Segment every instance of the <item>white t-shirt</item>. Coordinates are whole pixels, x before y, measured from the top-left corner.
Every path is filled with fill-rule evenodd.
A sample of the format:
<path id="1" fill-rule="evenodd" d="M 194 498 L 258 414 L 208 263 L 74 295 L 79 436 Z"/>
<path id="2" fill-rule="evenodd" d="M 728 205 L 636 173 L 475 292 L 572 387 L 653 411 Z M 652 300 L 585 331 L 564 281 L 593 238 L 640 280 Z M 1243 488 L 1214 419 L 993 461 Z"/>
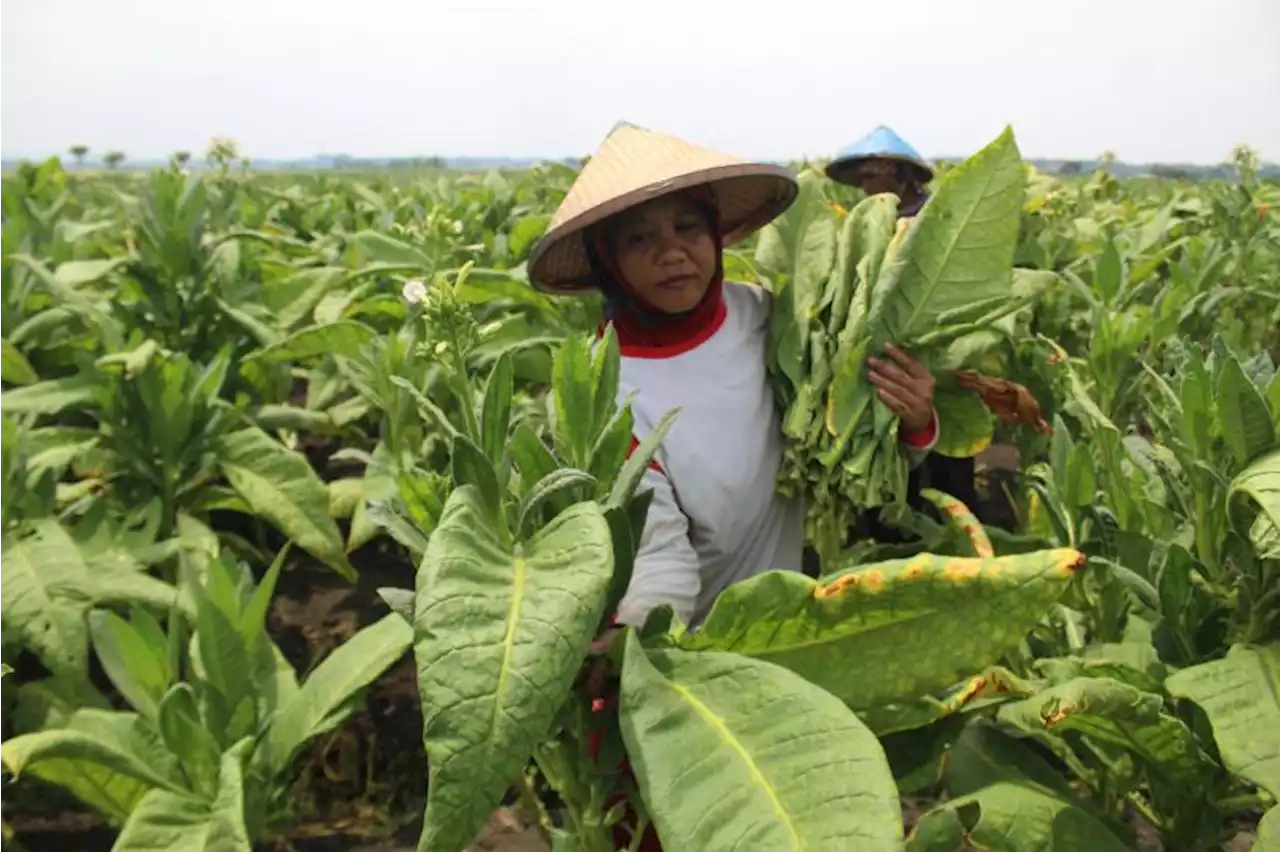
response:
<path id="1" fill-rule="evenodd" d="M 681 410 L 639 487 L 654 490 L 630 585 L 616 615 L 620 623 L 639 625 L 653 607 L 669 603 L 685 624 L 697 624 L 727 585 L 770 569 L 800 570 L 804 532 L 804 510 L 801 500 L 781 500 L 774 491 L 781 450 L 780 417 L 766 373 L 766 347 L 770 293 L 758 287 L 725 281 L 723 292 L 725 309 L 701 336 L 678 346 L 634 352 L 623 346 L 620 373 L 619 402 L 631 394 L 635 437 L 641 441 L 673 407 Z"/>
<path id="2" fill-rule="evenodd" d="M 631 580 L 617 613 L 617 622 L 639 626 L 653 607 L 668 603 L 687 626 L 696 628 L 725 587 L 768 570 L 801 571 L 805 514 L 803 500 L 779 498 L 774 488 L 782 450 L 781 416 L 765 369 L 771 294 L 758 286 L 726 281 L 723 287 L 724 311 L 699 335 L 674 347 L 638 350 L 621 346 L 619 404 L 631 395 L 635 439 L 643 440 L 672 408 L 682 409 L 639 486 L 654 491 Z M 908 453 L 917 464 L 929 446 Z"/>

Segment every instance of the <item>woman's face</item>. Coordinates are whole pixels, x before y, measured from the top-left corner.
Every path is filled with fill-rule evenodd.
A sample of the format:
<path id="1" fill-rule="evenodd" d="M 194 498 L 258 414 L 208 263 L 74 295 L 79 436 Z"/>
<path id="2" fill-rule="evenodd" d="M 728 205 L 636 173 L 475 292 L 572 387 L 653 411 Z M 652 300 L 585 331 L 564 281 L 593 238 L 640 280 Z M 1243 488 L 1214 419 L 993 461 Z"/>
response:
<path id="1" fill-rule="evenodd" d="M 857 186 L 868 195 L 874 195 L 889 192 L 902 195 L 897 164 L 889 160 L 870 159 L 858 164 L 854 177 Z"/>
<path id="2" fill-rule="evenodd" d="M 710 223 L 704 211 L 695 203 L 679 196 L 666 196 L 625 212 L 610 236 L 616 268 L 636 294 L 655 308 L 667 313 L 682 313 L 697 306 L 707 291 L 717 268 L 718 254 Z"/>

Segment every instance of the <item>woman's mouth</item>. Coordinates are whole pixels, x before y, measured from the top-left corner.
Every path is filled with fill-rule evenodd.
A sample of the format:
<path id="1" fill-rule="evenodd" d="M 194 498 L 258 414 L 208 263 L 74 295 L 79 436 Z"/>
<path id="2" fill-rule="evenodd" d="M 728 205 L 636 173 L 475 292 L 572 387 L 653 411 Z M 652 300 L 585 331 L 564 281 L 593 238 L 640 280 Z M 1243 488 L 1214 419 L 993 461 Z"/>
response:
<path id="1" fill-rule="evenodd" d="M 685 274 L 671 277 L 660 281 L 657 286 L 666 289 L 682 289 L 696 282 L 696 275 L 690 274 Z"/>

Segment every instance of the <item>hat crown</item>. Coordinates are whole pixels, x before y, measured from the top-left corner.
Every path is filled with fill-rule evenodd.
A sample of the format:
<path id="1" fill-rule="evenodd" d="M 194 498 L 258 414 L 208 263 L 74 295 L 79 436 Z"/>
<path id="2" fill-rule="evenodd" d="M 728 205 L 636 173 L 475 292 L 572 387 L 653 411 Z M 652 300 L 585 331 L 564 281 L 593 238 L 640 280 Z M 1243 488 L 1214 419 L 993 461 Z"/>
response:
<path id="1" fill-rule="evenodd" d="M 836 160 L 844 160 L 882 156 L 894 157 L 915 162 L 923 166 L 926 165 L 924 158 L 909 144 L 887 125 L 880 125 L 869 133 L 841 149 L 837 154 Z"/>
<path id="2" fill-rule="evenodd" d="M 577 292 L 594 285 L 594 273 L 581 236 L 583 231 L 612 216 L 666 194 L 695 186 L 710 185 L 715 194 L 722 245 L 733 244 L 774 218 L 794 200 L 798 188 L 794 177 L 783 166 L 751 161 L 700 146 L 624 121 L 617 122 L 593 155 L 585 162 L 528 259 L 529 280 L 540 289 L 555 292 Z"/>
<path id="3" fill-rule="evenodd" d="M 698 172 L 746 162 L 740 158 L 692 144 L 678 138 L 625 121 L 618 121 L 584 166 L 547 227 L 551 231 L 617 197 L 646 189 L 660 195 L 664 183 Z"/>

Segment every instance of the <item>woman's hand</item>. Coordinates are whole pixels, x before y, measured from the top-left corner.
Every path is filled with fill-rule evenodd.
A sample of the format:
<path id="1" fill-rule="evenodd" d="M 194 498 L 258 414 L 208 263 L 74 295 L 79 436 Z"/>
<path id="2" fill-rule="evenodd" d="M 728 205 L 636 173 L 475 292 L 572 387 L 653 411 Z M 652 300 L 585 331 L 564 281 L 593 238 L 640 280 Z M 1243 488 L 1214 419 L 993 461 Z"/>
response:
<path id="1" fill-rule="evenodd" d="M 933 418 L 934 377 L 922 362 L 910 356 L 892 344 L 887 344 L 885 350 L 895 363 L 873 357 L 868 359 L 869 366 L 868 379 L 876 388 L 879 397 L 891 411 L 899 417 L 905 430 L 909 432 L 920 432 L 929 428 Z"/>
<path id="2" fill-rule="evenodd" d="M 611 669 L 609 654 L 617 637 L 621 632 L 621 628 L 614 627 L 606 630 L 591 642 L 588 658 L 584 662 L 579 687 L 583 695 L 589 699 L 594 700 L 606 697 L 606 682 Z"/>

